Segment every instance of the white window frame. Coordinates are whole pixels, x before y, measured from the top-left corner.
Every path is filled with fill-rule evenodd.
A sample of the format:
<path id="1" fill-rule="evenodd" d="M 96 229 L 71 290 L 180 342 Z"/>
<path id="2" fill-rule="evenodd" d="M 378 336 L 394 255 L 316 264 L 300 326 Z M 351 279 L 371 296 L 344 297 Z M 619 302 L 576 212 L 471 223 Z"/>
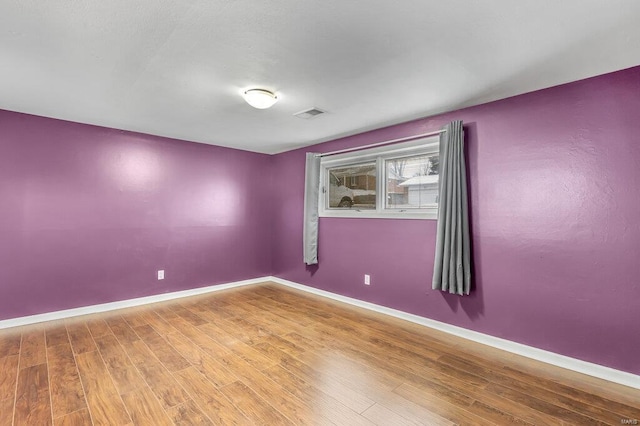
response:
<path id="1" fill-rule="evenodd" d="M 407 142 L 386 146 L 360 150 L 359 151 L 322 157 L 320 170 L 319 217 L 362 218 L 420 219 L 437 219 L 437 202 L 424 208 L 414 209 L 401 209 L 385 208 L 386 202 L 387 180 L 385 166 L 385 161 L 408 156 L 439 154 L 439 136 L 436 135 Z M 333 168 L 375 162 L 376 166 L 376 208 L 363 210 L 352 208 L 330 208 L 328 191 L 329 181 L 329 170 Z"/>

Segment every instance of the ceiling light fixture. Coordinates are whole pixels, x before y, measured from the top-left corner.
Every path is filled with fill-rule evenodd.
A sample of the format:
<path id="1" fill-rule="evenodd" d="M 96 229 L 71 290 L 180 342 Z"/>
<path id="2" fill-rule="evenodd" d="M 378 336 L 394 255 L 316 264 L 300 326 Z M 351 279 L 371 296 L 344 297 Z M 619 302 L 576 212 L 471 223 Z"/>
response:
<path id="1" fill-rule="evenodd" d="M 277 95 L 270 91 L 262 89 L 249 89 L 244 92 L 243 96 L 246 102 L 253 107 L 259 109 L 265 109 L 269 108 L 275 104 L 278 99 Z"/>

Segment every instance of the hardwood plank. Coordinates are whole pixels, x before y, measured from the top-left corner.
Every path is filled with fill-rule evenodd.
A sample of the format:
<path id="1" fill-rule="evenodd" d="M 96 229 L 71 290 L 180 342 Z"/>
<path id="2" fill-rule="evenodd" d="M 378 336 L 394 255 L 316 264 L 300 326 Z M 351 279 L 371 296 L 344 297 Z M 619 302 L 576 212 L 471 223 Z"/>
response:
<path id="1" fill-rule="evenodd" d="M 149 388 L 140 388 L 122 396 L 124 402 L 134 423 L 140 425 L 151 425 L 158 426 L 165 425 L 169 426 L 173 424 Z"/>
<path id="2" fill-rule="evenodd" d="M 536 423 L 531 423 L 493 406 L 488 405 L 478 401 L 474 401 L 470 406 L 465 408 L 470 412 L 479 416 L 485 419 L 492 420 L 497 424 L 511 424 L 528 425 L 532 426 Z"/>
<path id="3" fill-rule="evenodd" d="M 403 384 L 393 391 L 408 400 L 413 402 L 426 408 L 430 411 L 441 417 L 448 419 L 456 423 L 461 424 L 495 425 L 493 421 L 485 419 L 470 412 L 463 407 L 458 406 L 444 400 L 440 400 L 436 397 L 425 398 L 421 390 L 407 384 Z"/>
<path id="4" fill-rule="evenodd" d="M 265 370 L 271 379 L 277 382 L 284 390 L 297 397 L 302 401 L 313 404 L 314 415 L 326 419 L 332 423 L 339 425 L 345 424 L 352 425 L 373 425 L 373 423 L 355 411 L 349 408 L 332 396 L 325 393 L 316 388 L 313 381 L 307 381 L 292 373 L 279 365 Z"/>
<path id="5" fill-rule="evenodd" d="M 216 402 L 216 400 L 226 401 L 226 399 L 222 398 L 218 388 L 203 375 L 193 367 L 188 368 L 175 373 L 174 376 L 195 402 L 201 406 Z"/>
<path id="6" fill-rule="evenodd" d="M 424 407 L 406 399 L 403 397 L 391 391 L 386 391 L 380 394 L 376 400 L 376 404 L 384 407 L 391 411 L 400 415 L 412 421 L 417 424 L 428 426 L 438 425 L 443 426 L 450 426 L 456 424 L 453 422 L 438 415 Z"/>
<path id="7" fill-rule="evenodd" d="M 177 371 L 189 367 L 190 363 L 183 357 L 164 339 L 149 325 L 147 325 L 140 327 L 136 327 L 134 330 L 143 340 L 164 366 L 170 371 Z"/>
<path id="8" fill-rule="evenodd" d="M 198 327 L 198 329 L 205 333 L 208 337 L 214 340 L 222 345 L 227 348 L 228 348 L 239 342 L 240 340 L 239 338 L 230 334 L 226 331 L 215 324 L 211 323 L 207 323 Z"/>
<path id="9" fill-rule="evenodd" d="M 497 411 L 501 413 L 500 416 L 509 415 L 532 424 L 554 424 L 559 421 L 552 416 L 536 410 L 530 407 L 507 399 L 483 388 L 468 387 L 466 390 L 466 395 L 475 399 L 474 403 L 465 408 L 470 412 L 478 414 L 487 418 L 496 418 L 496 414 L 491 411 Z"/>
<path id="10" fill-rule="evenodd" d="M 166 411 L 175 426 L 186 426 L 215 425 L 200 409 L 192 400 L 190 400 Z"/>
<path id="11" fill-rule="evenodd" d="M 125 350 L 136 367 L 157 398 L 162 402 L 164 408 L 169 408 L 183 403 L 189 400 L 189 397 L 168 370 L 157 359 L 143 341 L 137 341 L 123 346 Z"/>
<path id="12" fill-rule="evenodd" d="M 69 414 L 87 407 L 84 392 L 75 360 L 75 359 L 69 342 L 51 347 L 47 349 L 50 383 L 50 387 L 52 408 L 54 419 Z"/>
<path id="13" fill-rule="evenodd" d="M 236 304 L 230 301 L 224 299 L 226 296 L 222 294 L 220 296 L 225 303 L 221 304 L 216 307 L 216 314 L 220 314 L 220 318 L 242 317 L 253 313 L 251 309 L 243 304 Z"/>
<path id="14" fill-rule="evenodd" d="M 222 319 L 227 318 L 232 315 L 225 312 L 222 312 L 217 309 L 220 303 L 215 299 L 211 299 L 207 300 L 203 300 L 199 303 L 188 306 L 188 309 L 196 313 L 199 317 L 203 319 L 209 323 L 215 324 Z"/>
<path id="15" fill-rule="evenodd" d="M 229 348 L 221 343 L 213 336 L 208 335 L 205 330 L 195 327 L 180 318 L 172 322 L 172 324 L 180 333 L 198 346 L 204 351 L 213 356 L 217 356 L 231 352 Z"/>
<path id="16" fill-rule="evenodd" d="M 112 334 L 111 330 L 103 318 L 94 318 L 87 321 L 86 324 L 91 334 L 94 339 L 107 335 Z"/>
<path id="17" fill-rule="evenodd" d="M 219 360 L 209 357 L 205 357 L 200 365 L 193 366 L 194 368 L 204 375 L 215 385 L 219 387 L 232 383 L 237 380 L 238 376 L 237 372 L 229 369 L 221 362 Z"/>
<path id="18" fill-rule="evenodd" d="M 306 348 L 310 352 L 321 353 L 330 350 L 329 348 L 320 342 L 314 339 L 313 336 L 301 334 L 297 332 L 292 332 L 280 337 L 294 344 Z"/>
<path id="19" fill-rule="evenodd" d="M 138 308 L 136 311 L 128 311 L 121 314 L 121 316 L 130 327 L 133 328 L 148 325 L 148 323 L 141 315 Z"/>
<path id="20" fill-rule="evenodd" d="M 334 398 L 320 392 L 313 401 L 317 408 L 317 412 L 328 419 L 333 423 L 337 425 L 364 426 L 370 426 L 375 425 L 371 421 L 342 404 Z"/>
<path id="21" fill-rule="evenodd" d="M 489 361 L 473 356 L 463 358 L 453 354 L 448 354 L 441 357 L 440 361 L 452 366 L 470 371 L 480 372 L 483 377 L 487 377 L 491 382 L 525 393 L 555 405 L 578 412 L 604 422 L 609 422 L 627 416 L 633 418 L 640 415 L 640 411 L 617 402 L 595 397 L 571 388 L 565 388 L 549 380 L 522 373 L 512 369 L 506 369 Z M 484 391 L 480 397 L 486 396 L 488 392 Z M 611 410 L 618 410 L 619 414 L 614 414 Z"/>
<path id="22" fill-rule="evenodd" d="M 312 403 L 308 404 L 286 391 L 277 383 L 271 379 L 267 373 L 264 374 L 254 369 L 239 359 L 238 361 L 245 364 L 241 367 L 244 373 L 241 380 L 244 384 L 250 388 L 260 397 L 286 417 L 290 421 L 295 424 L 315 423 L 320 417 L 316 414 Z"/>
<path id="23" fill-rule="evenodd" d="M 374 404 L 362 413 L 363 416 L 379 426 L 415 426 L 416 423 L 408 420 L 385 407 L 378 404 Z"/>
<path id="24" fill-rule="evenodd" d="M 340 329 L 348 331 L 352 329 L 364 329 L 368 332 L 359 336 L 375 346 L 384 346 L 386 350 L 403 355 L 406 351 L 408 355 L 435 360 L 440 356 L 442 350 L 451 347 L 450 342 L 454 336 L 444 335 L 445 340 L 439 340 L 432 335 L 435 330 L 428 330 L 428 336 L 425 328 L 394 318 L 388 318 L 384 320 L 379 316 L 369 311 L 357 308 L 352 310 L 336 309 L 333 320 L 343 325 Z M 339 304 L 334 303 L 334 307 L 339 308 Z"/>
<path id="25" fill-rule="evenodd" d="M 172 303 L 166 303 L 160 306 L 156 306 L 153 310 L 155 314 L 165 321 L 170 324 L 177 319 L 183 319 L 177 315 L 171 307 Z"/>
<path id="26" fill-rule="evenodd" d="M 595 397 L 594 402 L 603 398 L 611 401 L 615 404 L 620 404 L 637 409 L 640 408 L 640 398 L 637 390 L 632 388 L 548 364 L 539 362 L 526 357 L 502 351 L 499 349 L 484 345 L 478 345 L 460 338 L 452 347 L 451 353 L 456 355 L 463 354 L 465 358 L 470 357 L 475 360 L 480 359 L 494 366 L 500 365 L 507 374 L 524 381 L 532 379 L 532 383 L 539 380 L 549 384 L 551 391 L 559 387 L 558 392 L 569 396 L 574 392 L 581 393 Z"/>
<path id="27" fill-rule="evenodd" d="M 235 354 L 230 354 L 216 359 L 231 372 L 240 380 L 244 378 L 250 378 L 251 371 L 255 371 L 257 370 L 239 356 Z"/>
<path id="28" fill-rule="evenodd" d="M 152 326 L 159 334 L 164 335 L 174 333 L 178 331 L 178 329 L 157 314 L 151 310 L 144 313 L 143 315 L 148 325 Z"/>
<path id="29" fill-rule="evenodd" d="M 42 425 L 52 425 L 52 419 L 50 403 L 47 364 L 40 364 L 19 370 L 15 405 L 14 424 L 19 425 L 25 424 Z"/>
<path id="30" fill-rule="evenodd" d="M 364 395 L 392 410 L 411 418 L 415 422 L 419 424 L 423 420 L 429 425 L 452 425 L 452 422 L 441 417 L 425 408 L 414 403 L 390 391 L 397 387 L 401 382 L 365 365 L 353 361 L 335 353 L 324 355 L 317 355 L 312 352 L 307 352 L 305 358 L 309 364 L 291 364 L 302 368 L 303 372 L 316 363 L 323 364 L 328 356 L 331 360 L 330 367 L 318 370 L 312 369 L 306 374 L 318 374 L 329 375 L 357 393 Z M 269 368 L 269 374 L 273 376 L 275 372 Z"/>
<path id="31" fill-rule="evenodd" d="M 267 298 L 268 302 L 258 303 L 256 307 L 263 309 L 271 309 L 279 312 L 281 316 L 289 318 L 295 318 L 298 323 L 303 326 L 307 326 L 320 321 L 321 319 L 314 316 L 300 307 L 290 304 L 269 298 Z"/>
<path id="32" fill-rule="evenodd" d="M 152 325 L 156 321 L 158 321 L 159 317 L 152 309 L 157 305 L 153 304 L 154 305 L 149 305 L 143 306 L 138 308 L 137 313 L 138 318 L 143 321 L 148 325 Z"/>
<path id="33" fill-rule="evenodd" d="M 586 402 L 591 401 L 602 408 L 615 407 L 614 412 L 623 407 L 632 408 L 636 410 L 640 409 L 640 397 L 637 389 L 632 388 L 562 368 L 543 363 L 513 354 L 501 352 L 491 347 L 494 360 L 497 357 L 503 360 L 504 370 L 516 375 L 537 378 L 551 383 L 552 390 L 556 391 Z M 479 350 L 473 346 L 472 350 Z M 494 355 L 497 351 L 501 355 Z M 604 401 L 613 403 L 609 404 Z"/>
<path id="34" fill-rule="evenodd" d="M 0 359 L 0 400 L 10 399 L 13 400 L 15 396 L 19 361 L 19 355 L 15 355 L 7 356 Z"/>
<path id="35" fill-rule="evenodd" d="M 164 335 L 165 340 L 183 357 L 192 365 L 201 365 L 203 357 L 208 354 L 200 349 L 196 344 L 183 334 L 179 332 L 173 332 L 173 333 Z"/>
<path id="36" fill-rule="evenodd" d="M 312 366 L 321 362 L 325 359 L 330 358 L 331 368 L 325 368 L 322 370 L 350 388 L 367 395 L 375 395 L 393 390 L 403 382 L 401 378 L 383 371 L 368 363 L 356 358 L 352 358 L 347 355 L 330 351 L 330 355 L 320 352 L 307 351 L 306 353 L 297 357 L 300 360 Z"/>
<path id="37" fill-rule="evenodd" d="M 66 326 L 71 345 L 75 354 L 80 354 L 97 350 L 97 349 L 90 331 L 84 323 L 77 323 L 68 323 Z"/>
<path id="38" fill-rule="evenodd" d="M 534 397 L 529 394 L 525 394 L 499 385 L 491 384 L 486 387 L 486 391 L 494 393 L 512 401 L 520 403 L 557 418 L 574 423 L 584 425 L 597 425 L 603 423 L 596 420 L 573 411 L 539 399 Z"/>
<path id="39" fill-rule="evenodd" d="M 4 358 L 9 356 L 18 354 L 20 352 L 21 334 L 15 331 L 13 332 L 7 332 L 0 334 L 0 358 Z"/>
<path id="40" fill-rule="evenodd" d="M 292 357 L 286 357 L 281 364 L 281 365 L 288 370 L 306 381 L 312 383 L 318 389 L 340 401 L 344 405 L 358 413 L 361 413 L 373 405 L 375 401 L 367 397 L 361 393 L 349 388 L 333 377 L 334 373 L 330 374 L 326 374 L 322 371 L 317 370 L 310 366 Z"/>
<path id="41" fill-rule="evenodd" d="M 0 419 L 0 426 L 25 423 L 54 424 L 249 424 L 253 423 L 359 425 L 386 424 L 451 425 L 456 424 L 620 424 L 620 420 L 640 418 L 640 391 L 554 367 L 413 324 L 272 284 L 233 289 L 104 314 L 99 314 L 0 331 Z"/>
<path id="42" fill-rule="evenodd" d="M 361 394 L 397 413 L 406 417 L 419 424 L 436 425 L 450 425 L 454 423 L 445 419 L 412 402 L 401 397 L 391 391 L 401 384 L 398 380 L 385 375 L 368 367 L 332 353 L 331 362 L 325 369 L 312 369 L 311 374 L 319 374 L 328 375 L 339 381 L 354 392 Z M 280 366 L 266 370 L 271 378 L 285 384 L 288 380 L 286 376 L 291 374 Z M 317 363 L 322 364 L 326 361 L 327 355 L 316 355 L 311 352 L 307 352 L 305 358 L 307 363 L 302 371 L 304 371 Z M 307 355 L 315 355 L 315 360 Z M 297 387 L 303 387 L 298 382 Z"/>
<path id="43" fill-rule="evenodd" d="M 54 321 L 56 322 L 49 323 L 45 329 L 46 343 L 47 347 L 56 346 L 62 344 L 69 343 L 69 339 L 66 327 L 62 321 Z"/>
<path id="44" fill-rule="evenodd" d="M 343 313 L 335 307 L 344 307 L 345 305 L 334 301 L 328 300 L 319 296 L 309 294 L 301 293 L 296 290 L 280 288 L 276 286 L 272 287 L 267 285 L 255 290 L 256 292 L 261 291 L 269 294 L 268 298 L 284 302 L 297 311 L 313 319 L 318 323 L 322 323 L 331 318 L 337 313 Z"/>
<path id="45" fill-rule="evenodd" d="M 194 326 L 198 326 L 209 322 L 202 318 L 194 312 L 188 309 L 181 307 L 175 307 L 174 312 L 184 320 L 190 324 Z"/>
<path id="46" fill-rule="evenodd" d="M 54 426 L 82 426 L 91 425 L 92 421 L 88 409 L 83 409 L 58 418 L 54 419 Z"/>
<path id="47" fill-rule="evenodd" d="M 392 374 L 405 381 L 411 381 L 413 385 L 420 386 L 426 379 L 425 388 L 432 388 L 434 383 L 438 383 L 443 390 L 448 387 L 448 383 L 455 382 L 469 384 L 476 386 L 483 386 L 487 384 L 488 380 L 477 375 L 461 370 L 450 368 L 428 358 L 407 354 L 406 358 L 393 354 L 389 354 L 383 349 L 359 340 L 354 339 L 351 335 L 339 330 L 332 331 L 327 325 L 317 324 L 312 327 L 319 333 L 315 337 L 332 349 L 341 351 L 353 357 Z M 337 339 L 338 335 L 343 338 Z"/>
<path id="48" fill-rule="evenodd" d="M 248 420 L 235 404 L 234 404 L 218 389 L 200 373 L 191 367 L 175 373 L 174 374 L 177 379 L 200 409 L 216 424 L 226 425 L 243 424 L 249 424 Z"/>
<path id="49" fill-rule="evenodd" d="M 46 357 L 46 346 L 44 328 L 38 326 L 37 328 L 22 334 L 22 338 L 20 350 L 20 369 L 29 367 L 47 362 Z"/>
<path id="50" fill-rule="evenodd" d="M 115 336 L 111 335 L 104 335 L 96 341 L 100 353 L 115 384 L 118 391 L 121 395 L 128 393 L 134 390 L 146 387 L 146 383 L 125 352 L 118 342 Z"/>
<path id="51" fill-rule="evenodd" d="M 140 338 L 135 332 L 127 323 L 124 319 L 119 316 L 113 316 L 115 317 L 110 317 L 105 320 L 112 332 L 122 344 L 133 342 L 140 340 Z"/>
<path id="52" fill-rule="evenodd" d="M 300 356 L 308 350 L 308 349 L 290 341 L 280 336 L 274 335 L 269 335 L 256 339 L 256 344 L 266 343 L 284 353 L 295 357 Z"/>
<path id="53" fill-rule="evenodd" d="M 306 327 L 310 324 L 315 322 L 315 319 L 300 315 L 299 311 L 290 312 L 291 307 L 289 305 L 267 298 L 261 297 L 255 300 L 249 300 L 245 303 L 252 307 L 260 313 L 260 317 L 264 313 L 266 313 L 265 317 L 274 323 L 281 324 L 287 327 L 289 332 L 295 332 L 304 334 Z M 255 315 L 255 313 L 252 313 L 248 316 Z"/>
<path id="54" fill-rule="evenodd" d="M 277 360 L 272 359 L 264 355 L 259 351 L 244 343 L 240 341 L 230 346 L 231 351 L 253 367 L 259 370 L 265 369 L 277 364 Z"/>
<path id="55" fill-rule="evenodd" d="M 0 426 L 12 426 L 13 422 L 14 404 L 14 397 L 5 399 L 0 401 Z"/>
<path id="56" fill-rule="evenodd" d="M 98 352 L 94 351 L 81 354 L 76 356 L 77 365 L 84 388 L 89 409 L 94 425 L 127 424 L 131 421 L 120 396 L 117 391 L 108 371 Z"/>
<path id="57" fill-rule="evenodd" d="M 213 383 L 219 387 L 232 383 L 238 379 L 236 375 L 219 361 L 208 353 L 196 346 L 188 339 L 183 335 L 179 333 L 173 333 L 166 336 L 167 339 L 178 352 L 183 356 L 199 371 L 203 374 Z"/>
<path id="58" fill-rule="evenodd" d="M 250 346 L 260 352 L 275 363 L 280 363 L 284 360 L 291 358 L 291 355 L 283 351 L 266 341 L 262 340 L 250 345 Z"/>
<path id="59" fill-rule="evenodd" d="M 574 406 L 580 407 L 580 410 L 585 410 L 585 414 L 594 415 L 598 418 L 597 410 L 601 410 L 608 415 L 614 414 L 622 418 L 636 418 L 640 420 L 640 398 L 638 398 L 636 407 L 631 406 L 616 400 L 610 398 L 606 398 L 590 393 L 540 377 L 524 373 L 505 366 L 502 370 L 508 379 L 499 383 L 525 393 L 531 392 L 532 387 L 536 392 L 536 396 L 549 402 L 557 403 L 566 408 L 570 408 Z"/>
<path id="60" fill-rule="evenodd" d="M 254 313 L 243 318 L 251 323 L 261 327 L 267 332 L 266 334 L 276 336 L 286 334 L 296 330 L 304 332 L 304 326 L 303 326 L 271 312 L 262 310 L 257 314 Z"/>
<path id="61" fill-rule="evenodd" d="M 242 317 L 229 317 L 231 318 L 224 319 L 218 322 L 217 325 L 230 332 L 235 336 L 241 336 L 240 340 L 246 343 L 250 343 L 253 338 L 267 336 L 271 334 L 268 330 L 261 326 L 250 322 Z"/>
<path id="62" fill-rule="evenodd" d="M 574 399 L 562 393 L 557 393 L 551 390 L 552 386 L 549 384 L 550 388 L 540 387 L 535 380 L 524 382 L 509 376 L 495 373 L 487 373 L 493 376 L 492 382 L 519 392 L 524 393 L 533 397 L 592 418 L 606 423 L 615 422 L 621 418 L 628 416 L 633 416 L 640 417 L 640 410 L 636 410 L 621 405 L 612 401 L 610 405 L 605 408 L 594 405 L 595 400 L 589 403 Z M 616 408 L 627 414 L 617 414 L 609 410 Z M 482 397 L 493 393 L 485 388 L 481 396 Z"/>
<path id="63" fill-rule="evenodd" d="M 226 386 L 221 389 L 222 393 L 226 396 L 233 402 L 234 406 L 238 407 L 244 414 L 248 418 L 256 424 L 283 425 L 292 425 L 294 424 L 282 415 L 282 414 L 260 397 L 250 388 L 241 382 L 235 382 Z"/>
<path id="64" fill-rule="evenodd" d="M 396 337 L 390 338 L 394 332 L 387 327 L 383 327 L 377 324 L 377 328 L 370 329 L 366 334 L 359 334 L 360 339 L 375 348 L 380 349 L 389 354 L 393 354 L 420 362 L 425 359 L 436 360 L 443 354 L 434 347 L 434 342 L 429 341 L 429 345 L 424 345 L 424 338 L 420 345 Z M 334 320 L 338 322 L 347 333 L 352 333 L 362 327 L 362 322 L 355 319 L 340 317 Z"/>
<path id="65" fill-rule="evenodd" d="M 460 386 L 465 381 L 456 380 L 449 378 L 432 377 L 428 375 L 428 378 L 416 375 L 411 377 L 405 377 L 405 382 L 420 390 L 425 397 L 430 396 L 449 402 L 458 406 L 465 407 L 469 406 L 474 400 L 466 394 L 465 389 Z M 472 381 L 467 383 L 466 389 L 481 389 Z"/>
<path id="66" fill-rule="evenodd" d="M 473 400 L 457 390 L 456 384 L 463 389 L 469 386 L 479 386 L 487 384 L 487 380 L 464 371 L 446 368 L 429 359 L 424 359 L 419 363 L 409 359 L 405 360 L 393 355 L 386 355 L 384 351 L 380 351 L 370 347 L 365 350 L 355 338 L 349 339 L 336 339 L 327 331 L 323 331 L 315 337 L 323 342 L 326 346 L 374 369 L 396 378 L 401 381 L 406 382 L 440 399 L 444 399 L 455 404 L 469 405 Z M 336 341 L 345 343 L 337 345 Z M 336 335 L 343 334 L 337 331 Z"/>

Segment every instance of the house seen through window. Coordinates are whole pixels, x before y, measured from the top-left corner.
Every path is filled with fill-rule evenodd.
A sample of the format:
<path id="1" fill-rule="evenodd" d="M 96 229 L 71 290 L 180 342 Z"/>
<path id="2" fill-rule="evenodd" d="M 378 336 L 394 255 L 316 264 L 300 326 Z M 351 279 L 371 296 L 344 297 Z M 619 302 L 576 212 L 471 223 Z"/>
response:
<path id="1" fill-rule="evenodd" d="M 401 218 L 435 218 L 437 214 L 439 165 L 438 148 L 438 139 L 433 137 L 411 142 L 322 158 L 321 168 L 320 215 L 327 217 L 378 217 Z"/>

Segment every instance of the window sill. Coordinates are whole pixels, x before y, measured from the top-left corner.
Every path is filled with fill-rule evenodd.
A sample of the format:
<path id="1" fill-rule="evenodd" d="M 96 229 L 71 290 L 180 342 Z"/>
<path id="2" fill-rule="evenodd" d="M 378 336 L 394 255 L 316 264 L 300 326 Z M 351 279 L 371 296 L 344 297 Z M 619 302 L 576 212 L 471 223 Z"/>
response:
<path id="1" fill-rule="evenodd" d="M 365 219 L 399 219 L 422 220 L 437 220 L 437 211 L 429 212 L 418 212 L 414 213 L 402 212 L 384 212 L 384 213 L 373 211 L 369 212 L 365 211 L 345 210 L 343 211 L 324 211 L 319 214 L 319 218 L 342 218 Z"/>

